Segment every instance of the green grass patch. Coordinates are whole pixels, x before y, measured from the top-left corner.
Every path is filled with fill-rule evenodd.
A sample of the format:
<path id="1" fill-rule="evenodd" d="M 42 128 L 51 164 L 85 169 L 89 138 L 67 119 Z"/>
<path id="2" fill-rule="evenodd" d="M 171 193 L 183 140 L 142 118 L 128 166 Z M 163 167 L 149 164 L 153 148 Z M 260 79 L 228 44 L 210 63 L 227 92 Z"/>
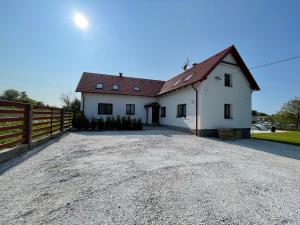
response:
<path id="1" fill-rule="evenodd" d="M 251 137 L 257 139 L 272 141 L 284 143 L 296 145 L 300 145 L 300 131 L 289 131 L 287 132 L 266 133 L 259 133 L 251 134 Z"/>

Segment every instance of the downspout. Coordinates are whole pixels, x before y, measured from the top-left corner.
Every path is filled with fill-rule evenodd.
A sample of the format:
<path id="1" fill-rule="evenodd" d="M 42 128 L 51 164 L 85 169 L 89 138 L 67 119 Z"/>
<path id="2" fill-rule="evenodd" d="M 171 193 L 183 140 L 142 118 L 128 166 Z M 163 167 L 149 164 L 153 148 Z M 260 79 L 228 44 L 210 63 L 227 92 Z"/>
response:
<path id="1" fill-rule="evenodd" d="M 195 94 L 196 103 L 195 106 L 196 104 L 196 127 L 195 132 L 197 137 L 198 133 L 198 92 L 197 88 L 196 88 L 193 86 L 194 84 L 191 85 L 192 87 L 195 91 L 196 96 Z"/>
<path id="2" fill-rule="evenodd" d="M 149 124 L 148 119 L 148 106 L 146 109 L 146 124 L 148 125 Z"/>
<path id="3" fill-rule="evenodd" d="M 84 115 L 85 105 L 85 100 L 84 102 L 85 98 L 83 91 L 82 93 L 82 112 Z"/>

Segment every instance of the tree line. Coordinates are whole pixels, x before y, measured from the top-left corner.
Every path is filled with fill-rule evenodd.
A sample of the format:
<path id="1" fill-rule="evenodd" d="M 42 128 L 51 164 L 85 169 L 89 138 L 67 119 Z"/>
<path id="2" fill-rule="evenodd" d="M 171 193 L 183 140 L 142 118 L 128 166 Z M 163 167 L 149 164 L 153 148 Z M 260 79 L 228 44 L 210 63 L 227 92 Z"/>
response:
<path id="1" fill-rule="evenodd" d="M 46 105 L 41 101 L 36 100 L 29 97 L 25 91 L 20 91 L 13 89 L 7 89 L 0 95 L 0 99 L 2 100 L 18 102 L 23 103 L 39 105 L 44 106 L 48 106 L 50 105 Z M 76 98 L 74 94 L 70 93 L 66 94 L 62 94 L 60 97 L 60 99 L 63 104 L 63 108 L 65 108 L 73 110 L 80 110 L 80 100 L 77 98 Z"/>
<path id="2" fill-rule="evenodd" d="M 275 125 L 279 124 L 282 128 L 291 128 L 300 129 L 300 97 L 293 97 L 295 98 L 291 99 L 284 104 L 281 108 L 281 110 L 274 114 L 270 115 L 269 115 L 265 113 L 259 112 L 255 110 L 252 110 L 252 116 L 265 116 L 265 121 L 271 122 L 271 123 Z"/>

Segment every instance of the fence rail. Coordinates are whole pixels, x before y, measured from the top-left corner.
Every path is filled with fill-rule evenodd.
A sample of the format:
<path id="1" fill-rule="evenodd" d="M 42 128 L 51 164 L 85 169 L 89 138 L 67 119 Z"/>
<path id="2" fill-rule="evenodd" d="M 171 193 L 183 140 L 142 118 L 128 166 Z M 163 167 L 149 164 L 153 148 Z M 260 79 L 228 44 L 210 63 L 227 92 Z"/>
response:
<path id="1" fill-rule="evenodd" d="M 41 138 L 50 137 L 55 134 L 71 128 L 72 126 L 72 120 L 76 112 L 71 110 L 67 110 L 62 108 L 50 107 L 13 102 L 0 100 L 0 150 L 11 147 L 21 144 L 27 144 L 30 150 L 32 142 L 36 140 Z"/>

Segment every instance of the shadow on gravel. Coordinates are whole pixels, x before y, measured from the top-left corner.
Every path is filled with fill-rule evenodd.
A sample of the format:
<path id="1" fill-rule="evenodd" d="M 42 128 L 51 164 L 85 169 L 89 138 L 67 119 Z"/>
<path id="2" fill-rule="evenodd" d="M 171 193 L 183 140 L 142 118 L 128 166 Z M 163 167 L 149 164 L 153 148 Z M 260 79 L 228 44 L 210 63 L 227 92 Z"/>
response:
<path id="1" fill-rule="evenodd" d="M 43 150 L 47 147 L 55 143 L 59 142 L 62 138 L 66 137 L 69 133 L 67 133 L 62 135 L 36 147 L 26 152 L 25 153 L 10 160 L 1 164 L 0 165 L 0 176 L 7 171 L 15 166 L 16 166 L 22 163 L 28 159 L 39 153 L 39 152 Z"/>
<path id="2" fill-rule="evenodd" d="M 298 146 L 281 143 L 271 142 L 272 141 L 267 141 L 252 139 L 241 139 L 233 141 L 221 141 L 220 139 L 214 138 L 208 138 L 208 139 L 216 141 L 223 143 L 228 143 L 230 144 L 239 146 L 249 148 L 249 150 L 254 150 L 261 151 L 272 154 L 276 155 L 293 159 L 300 160 L 300 147 Z"/>
<path id="3" fill-rule="evenodd" d="M 148 126 L 141 130 L 121 130 L 109 131 L 111 130 L 105 131 L 76 131 L 77 134 L 88 136 L 106 135 L 115 136 L 129 136 L 134 135 L 134 136 L 138 135 L 143 136 L 150 136 L 157 135 L 162 136 L 171 137 L 174 135 L 191 135 L 190 133 L 182 131 L 169 129 L 165 127 L 161 126 L 148 127 Z"/>

